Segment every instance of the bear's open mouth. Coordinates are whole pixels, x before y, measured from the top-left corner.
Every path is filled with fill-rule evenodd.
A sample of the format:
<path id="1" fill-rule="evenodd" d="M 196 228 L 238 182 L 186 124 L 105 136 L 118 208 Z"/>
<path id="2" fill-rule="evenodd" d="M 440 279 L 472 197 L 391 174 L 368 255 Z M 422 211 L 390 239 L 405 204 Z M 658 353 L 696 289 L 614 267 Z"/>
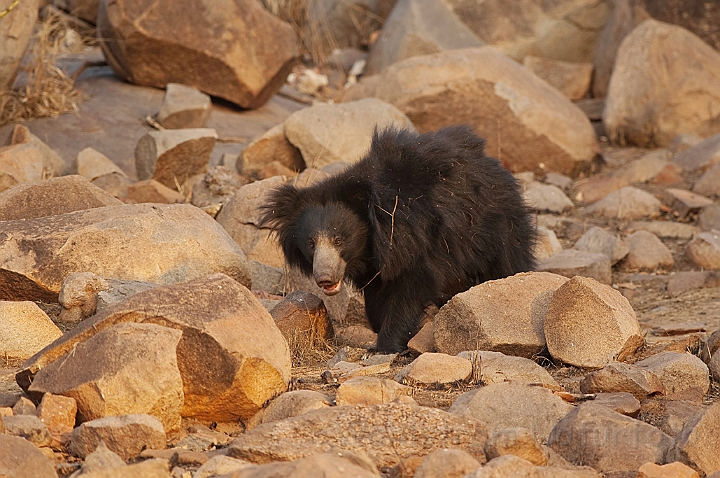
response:
<path id="1" fill-rule="evenodd" d="M 342 285 L 342 280 L 341 280 L 336 283 L 337 284 L 323 286 L 323 290 L 326 295 L 334 295 L 338 293 L 341 289 Z"/>

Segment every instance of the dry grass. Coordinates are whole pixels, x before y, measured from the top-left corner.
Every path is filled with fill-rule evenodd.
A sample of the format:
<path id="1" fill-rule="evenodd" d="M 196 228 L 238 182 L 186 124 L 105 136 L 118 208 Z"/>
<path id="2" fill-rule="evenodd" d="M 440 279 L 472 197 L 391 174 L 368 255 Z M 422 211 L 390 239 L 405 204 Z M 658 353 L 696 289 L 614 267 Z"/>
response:
<path id="1" fill-rule="evenodd" d="M 63 113 L 78 111 L 78 106 L 83 98 L 82 93 L 74 89 L 74 79 L 67 76 L 56 64 L 59 55 L 63 47 L 63 42 L 66 37 L 66 30 L 62 22 L 57 16 L 49 16 L 46 20 L 39 24 L 39 28 L 31 44 L 30 56 L 32 60 L 30 65 L 20 70 L 27 73 L 27 80 L 24 86 L 18 89 L 4 89 L 0 94 L 0 126 L 34 118 L 49 117 L 55 117 Z"/>
<path id="2" fill-rule="evenodd" d="M 292 367 L 303 367 L 323 365 L 336 354 L 339 348 L 333 339 L 326 338 L 326 327 L 316 326 L 319 320 L 310 320 L 311 326 L 308 330 L 295 329 L 290 332 L 286 332 L 285 335 L 291 353 Z"/>

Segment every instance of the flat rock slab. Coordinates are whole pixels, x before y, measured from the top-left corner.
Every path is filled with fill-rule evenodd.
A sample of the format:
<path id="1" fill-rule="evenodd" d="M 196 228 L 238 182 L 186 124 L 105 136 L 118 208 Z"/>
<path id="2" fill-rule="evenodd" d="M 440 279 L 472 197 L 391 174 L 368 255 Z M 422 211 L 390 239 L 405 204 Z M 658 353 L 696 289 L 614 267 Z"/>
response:
<path id="1" fill-rule="evenodd" d="M 708 367 L 701 359 L 688 353 L 662 352 L 635 363 L 634 365 L 654 374 L 663 385 L 667 396 L 678 398 L 689 392 L 697 397 L 701 397 L 709 391 L 710 381 Z"/>
<path id="2" fill-rule="evenodd" d="M 403 383 L 418 385 L 447 384 L 455 382 L 461 382 L 469 379 L 472 373 L 472 363 L 468 360 L 464 358 L 440 353 L 424 353 L 400 371 L 395 378 L 398 382 Z"/>
<path id="3" fill-rule="evenodd" d="M 589 252 L 575 249 L 565 249 L 541 261 L 537 267 L 538 271 L 569 277 L 582 276 L 592 278 L 604 284 L 610 284 L 612 279 L 611 259 L 604 253 Z"/>
<path id="4" fill-rule="evenodd" d="M 640 189 L 631 186 L 627 186 L 609 194 L 585 209 L 585 214 L 601 216 L 608 218 L 627 219 L 640 219 L 653 218 L 659 216 L 661 203 L 655 196 Z"/>
<path id="5" fill-rule="evenodd" d="M 74 454 L 84 458 L 96 449 L 100 443 L 104 442 L 106 447 L 126 461 L 135 458 L 145 449 L 166 449 L 166 434 L 161 422 L 151 416 L 142 414 L 113 416 L 92 420 L 82 424 L 73 431 L 71 441 L 71 448 Z"/>
<path id="6" fill-rule="evenodd" d="M 650 395 L 661 394 L 665 393 L 665 388 L 658 376 L 647 369 L 620 362 L 614 362 L 601 369 L 586 375 L 580 383 L 580 389 L 582 393 L 630 393 L 639 400 L 643 400 Z"/>
<path id="7" fill-rule="evenodd" d="M 244 253 L 219 224 L 203 211 L 191 205 L 176 205 L 145 204 L 114 206 L 84 210 L 61 215 L 25 220 L 0 222 L 0 300 L 42 300 L 56 303 L 63 280 L 72 272 L 92 272 L 102 277 L 165 283 L 174 283 L 190 280 L 215 272 L 224 273 L 250 287 L 250 273 Z"/>
<path id="8" fill-rule="evenodd" d="M 384 404 L 369 406 L 336 407 L 310 412 L 301 416 L 259 426 L 232 441 L 228 449 L 229 456 L 248 460 L 257 463 L 294 460 L 324 452 L 333 447 L 365 453 L 377 467 L 390 467 L 411 456 L 423 456 L 442 448 L 454 448 L 467 451 L 481 462 L 485 461 L 483 449 L 487 436 L 485 427 L 472 418 L 458 416 L 433 408 L 399 404 Z M 423 441 L 415 440 L 416 436 L 423 436 Z"/>

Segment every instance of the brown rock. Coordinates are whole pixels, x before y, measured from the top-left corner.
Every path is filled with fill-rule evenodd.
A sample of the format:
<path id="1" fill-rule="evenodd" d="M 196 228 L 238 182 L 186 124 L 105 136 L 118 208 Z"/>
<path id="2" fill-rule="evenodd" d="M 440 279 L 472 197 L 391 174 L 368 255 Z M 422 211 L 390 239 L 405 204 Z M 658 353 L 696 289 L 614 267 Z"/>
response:
<path id="1" fill-rule="evenodd" d="M 642 230 L 629 235 L 625 240 L 629 248 L 629 252 L 622 265 L 627 269 L 644 271 L 671 270 L 674 266 L 674 260 L 671 251 L 660 240 L 657 236 L 647 231 Z"/>
<path id="2" fill-rule="evenodd" d="M 83 423 L 72 432 L 71 447 L 73 453 L 83 458 L 93 452 L 102 441 L 109 450 L 120 456 L 123 460 L 127 461 L 138 456 L 142 450 L 149 448 L 154 449 L 164 449 L 166 445 L 166 435 L 161 422 L 152 416 L 143 414 L 111 416 L 96 419 Z"/>
<path id="3" fill-rule="evenodd" d="M 402 404 L 384 404 L 368 406 L 336 407 L 310 412 L 300 416 L 260 426 L 233 440 L 228 450 L 229 456 L 264 463 L 277 460 L 293 460 L 323 452 L 331 446 L 366 453 L 377 467 L 394 466 L 401 460 L 414 455 L 423 456 L 442 448 L 451 447 L 467 451 L 480 462 L 484 461 L 483 447 L 488 434 L 481 424 L 472 418 L 458 417 L 438 409 Z M 379 429 L 384 439 L 377 440 Z M 422 441 L 414 439 L 420 435 L 424 437 Z M 392 442 L 391 448 L 385 445 Z"/>
<path id="4" fill-rule="evenodd" d="M 667 397 L 677 396 L 686 392 L 696 392 L 700 398 L 708 391 L 710 383 L 708 368 L 702 360 L 695 356 L 688 353 L 663 352 L 634 363 L 636 367 L 642 368 L 656 375 L 665 388 Z"/>
<path id="5" fill-rule="evenodd" d="M 242 152 L 243 172 L 250 172 L 260 170 L 274 161 L 278 161 L 282 165 L 293 171 L 301 171 L 306 167 L 299 150 L 289 142 L 285 135 L 285 131 L 284 124 L 281 123 L 273 127 L 259 137 L 253 140 Z"/>
<path id="6" fill-rule="evenodd" d="M 434 326 L 433 322 L 427 322 L 422 327 L 419 332 L 410 339 L 407 346 L 410 350 L 420 354 L 428 352 L 434 352 L 436 351 L 434 339 Z"/>
<path id="7" fill-rule="evenodd" d="M 328 317 L 326 308 L 322 300 L 311 292 L 293 291 L 277 304 L 270 312 L 277 326 L 287 341 L 297 347 L 312 348 L 333 336 L 333 329 Z"/>
<path id="8" fill-rule="evenodd" d="M 95 314 L 98 302 L 98 293 L 101 291 L 107 291 L 111 289 L 109 282 L 102 278 L 88 272 L 74 273 L 69 274 L 62 284 L 58 299 L 62 309 L 56 320 L 63 323 L 76 323 Z"/>
<path id="9" fill-rule="evenodd" d="M 590 88 L 593 66 L 591 63 L 575 63 L 528 55 L 523 59 L 523 65 L 558 90 L 566 97 L 571 100 L 579 100 L 585 97 Z"/>
<path id="10" fill-rule="evenodd" d="M 699 171 L 706 171 L 720 161 L 720 134 L 715 134 L 685 151 L 678 154 L 673 158 L 673 162 L 681 166 L 683 170 L 690 172 Z"/>
<path id="11" fill-rule="evenodd" d="M 667 146 L 678 134 L 693 133 L 706 137 L 718 132 L 717 119 L 718 115 L 710 105 L 720 105 L 720 90 L 717 85 L 720 78 L 720 54 L 696 36 L 682 28 L 649 19 L 640 24 L 627 35 L 620 46 L 608 90 L 606 106 L 603 117 L 610 138 L 614 141 L 642 146 Z"/>
<path id="12" fill-rule="evenodd" d="M 37 415 L 46 426 L 52 435 L 59 435 L 72 432 L 76 422 L 77 404 L 74 398 L 49 393 L 45 393 L 37 410 Z"/>
<path id="13" fill-rule="evenodd" d="M 706 287 L 715 287 L 720 286 L 720 274 L 715 271 L 682 271 L 671 275 L 666 287 L 666 292 L 670 295 L 679 295 L 686 291 Z"/>
<path id="14" fill-rule="evenodd" d="M 643 368 L 620 362 L 613 362 L 601 369 L 588 374 L 580 383 L 580 389 L 582 393 L 596 393 L 600 392 L 611 393 L 629 393 L 640 400 L 645 399 L 648 395 L 663 394 L 665 390 L 664 386 L 658 377 L 653 373 Z"/>
<path id="15" fill-rule="evenodd" d="M 650 182 L 668 166 L 671 153 L 669 149 L 661 148 L 650 152 L 635 160 L 613 173 L 613 177 L 621 177 L 629 183 L 646 183 Z"/>
<path id="16" fill-rule="evenodd" d="M 356 377 L 345 381 L 338 387 L 336 397 L 336 403 L 338 406 L 347 405 L 373 405 L 385 403 L 391 403 L 401 397 L 411 395 L 412 388 L 404 386 L 393 380 L 375 377 Z"/>
<path id="17" fill-rule="evenodd" d="M 257 465 L 251 464 L 244 460 L 239 460 L 223 455 L 216 455 L 208 460 L 208 461 L 197 469 L 192 478 L 208 478 L 220 475 L 232 473 L 246 467 L 253 469 L 257 469 Z"/>
<path id="18" fill-rule="evenodd" d="M 330 404 L 327 396 L 319 392 L 307 390 L 296 390 L 283 393 L 271 401 L 269 405 L 251 419 L 247 424 L 248 430 L 262 424 L 274 422 L 288 418 L 295 417 L 314 410 L 328 408 Z"/>
<path id="19" fill-rule="evenodd" d="M 590 277 L 602 283 L 610 284 L 612 279 L 612 271 L 609 257 L 601 253 L 595 253 L 572 249 L 566 249 L 539 262 L 537 269 L 539 271 L 569 277 L 581 276 Z"/>
<path id="20" fill-rule="evenodd" d="M 624 258 L 629 253 L 628 245 L 617 236 L 609 233 L 602 228 L 595 226 L 587 231 L 574 245 L 573 248 L 582 251 L 594 253 L 601 253 L 606 255 L 610 260 L 612 266 Z"/>
<path id="21" fill-rule="evenodd" d="M 623 188 L 629 185 L 627 178 L 621 177 L 609 176 L 611 177 L 595 176 L 577 182 L 574 187 L 575 193 L 574 197 L 576 201 L 588 204 L 594 203 L 602 199 L 610 194 Z"/>
<path id="22" fill-rule="evenodd" d="M 333 449 L 329 452 L 314 455 L 291 462 L 269 463 L 264 465 L 242 468 L 232 474 L 233 478 L 249 478 L 296 477 L 306 477 L 321 476 L 327 478 L 345 478 L 349 476 L 361 478 L 376 478 L 381 476 L 373 464 L 367 462 L 367 457 L 363 454 L 345 450 Z"/>
<path id="23" fill-rule="evenodd" d="M 641 230 L 648 231 L 661 238 L 684 239 L 690 239 L 700 232 L 698 228 L 690 224 L 658 220 L 656 221 L 632 221 L 626 228 L 626 232 L 630 233 Z"/>
<path id="24" fill-rule="evenodd" d="M 169 470 L 170 466 L 169 460 L 159 459 L 152 459 L 129 465 L 105 468 L 103 469 L 97 469 L 81 475 L 87 478 L 173 478 Z"/>
<path id="25" fill-rule="evenodd" d="M 77 169 L 78 175 L 82 176 L 90 182 L 102 176 L 109 174 L 117 174 L 124 177 L 127 177 L 123 170 L 116 165 L 115 163 L 102 153 L 90 147 L 88 147 L 79 152 L 76 159 L 77 163 Z"/>
<path id="26" fill-rule="evenodd" d="M 161 183 L 153 179 L 147 179 L 135 183 L 129 186 L 125 191 L 122 198 L 125 203 L 134 204 L 152 203 L 161 204 L 168 204 L 181 203 L 185 202 L 185 196 L 174 189 L 172 189 Z"/>
<path id="27" fill-rule="evenodd" d="M 39 149 L 42 165 L 43 179 L 58 176 L 69 173 L 68 167 L 58 153 L 52 149 L 39 138 L 30 132 L 26 126 L 20 124 L 16 124 L 13 129 L 11 134 L 6 143 L 8 146 L 15 145 L 26 144 L 34 146 Z"/>
<path id="28" fill-rule="evenodd" d="M 21 4 L 3 3 L 2 7 L 6 14 L 0 27 L 0 64 L 0 90 L 12 86 L 18 69 L 28 47 L 38 15 L 39 1 L 34 0 Z"/>
<path id="29" fill-rule="evenodd" d="M 49 459 L 35 446 L 27 440 L 23 438 L 0 433 L 0 447 L 3 451 L 0 455 L 0 469 L 9 477 L 26 478 L 57 478 L 54 463 Z"/>
<path id="30" fill-rule="evenodd" d="M 170 129 L 195 128 L 204 128 L 210 115 L 212 103 L 209 96 L 191 87 L 176 83 L 168 83 L 166 89 L 161 106 L 156 118 L 159 124 L 165 128 Z"/>
<path id="31" fill-rule="evenodd" d="M 178 82 L 230 101 L 244 108 L 255 108 L 265 103 L 283 84 L 298 53 L 295 35 L 291 26 L 271 14 L 256 2 L 246 1 L 204 4 L 200 11 L 189 1 L 167 1 L 152 4 L 125 2 L 111 2 L 102 0 L 98 11 L 97 24 L 99 38 L 107 39 L 102 44 L 104 54 L 117 76 L 134 83 L 162 88 L 171 82 Z"/>
<path id="32" fill-rule="evenodd" d="M 660 210 L 661 202 L 651 194 L 637 188 L 631 186 L 627 186 L 609 194 L 599 201 L 592 205 L 586 208 L 585 213 L 589 215 L 600 215 L 608 218 L 627 219 L 634 219 L 653 218 L 659 216 Z"/>
<path id="33" fill-rule="evenodd" d="M 346 93 L 344 100 L 373 96 L 394 105 L 406 114 L 420 132 L 432 131 L 451 124 L 466 123 L 474 125 L 478 133 L 487 139 L 487 154 L 499 158 L 513 172 L 535 170 L 541 162 L 550 170 L 573 176 L 590 168 L 598 149 L 594 132 L 587 117 L 561 94 L 524 68 L 490 47 L 484 47 L 453 50 L 410 58 L 391 65 L 378 75 L 361 81 L 357 89 L 350 88 Z"/>
<path id="34" fill-rule="evenodd" d="M 493 459 L 473 473 L 466 475 L 470 478 L 514 477 L 540 478 L 536 467 L 530 462 L 520 457 L 510 454 L 506 454 Z"/>
<path id="35" fill-rule="evenodd" d="M 63 280 L 72 272 L 92 272 L 102 277 L 168 283 L 187 281 L 215 272 L 224 272 L 246 285 L 250 285 L 250 275 L 243 252 L 218 224 L 204 212 L 190 205 L 127 205 L 90 209 L 61 215 L 25 220 L 0 222 L 0 291 L 0 300 L 41 300 L 55 302 Z M 24 243 L 21 249 L 19 237 Z"/>
<path id="36" fill-rule="evenodd" d="M 32 401 L 25 397 L 20 397 L 13 406 L 8 416 L 19 415 L 37 415 L 37 408 Z"/>
<path id="37" fill-rule="evenodd" d="M 523 427 L 531 430 L 534 436 L 541 442 L 546 442 L 551 431 L 558 421 L 574 408 L 548 389 L 519 382 L 505 382 L 492 384 L 464 393 L 457 398 L 449 410 L 451 413 L 465 417 L 472 417 L 485 425 L 490 435 L 505 428 Z"/>
<path id="38" fill-rule="evenodd" d="M 18 302 L 14 301 L 0 301 L 0 355 L 8 360 L 18 361 L 27 359 L 62 335 L 60 329 L 56 326 L 39 306 L 29 301 Z"/>
<path id="39" fill-rule="evenodd" d="M 694 184 L 692 190 L 699 195 L 716 197 L 720 197 L 720 164 L 716 164 L 703 174 Z M 708 207 L 708 204 L 704 205 Z"/>
<path id="40" fill-rule="evenodd" d="M 420 464 L 416 469 L 414 474 L 414 478 L 461 478 L 481 467 L 481 463 L 468 453 L 462 450 L 452 449 L 440 449 L 425 456 Z"/>
<path id="41" fill-rule="evenodd" d="M 649 462 L 662 462 L 664 456 L 671 443 L 671 438 L 650 425 L 615 412 L 603 406 L 587 403 L 574 409 L 558 423 L 550 435 L 548 445 L 571 463 L 588 465 L 605 474 L 611 473 L 634 472 L 643 464 Z"/>
<path id="42" fill-rule="evenodd" d="M 527 460 L 537 466 L 544 466 L 548 464 L 548 459 L 541 445 L 530 430 L 526 428 L 518 427 L 520 428 L 508 428 L 502 429 L 490 435 L 485 445 L 485 453 L 488 460 L 492 460 L 497 457 L 510 454 Z"/>
<path id="43" fill-rule="evenodd" d="M 720 470 L 720 456 L 717 452 L 720 448 L 720 434 L 718 434 L 718 423 L 720 423 L 720 404 L 716 403 L 696 415 L 685 423 L 680 433 L 676 435 L 673 443 L 666 456 L 666 461 L 680 461 L 690 466 L 704 475 L 710 475 Z"/>
<path id="44" fill-rule="evenodd" d="M 577 276 L 558 288 L 551 300 L 545 316 L 544 329 L 549 353 L 556 359 L 579 367 L 596 368 L 603 367 L 615 359 L 620 360 L 628 356 L 645 342 L 634 311 L 625 297 L 615 290 L 592 279 Z"/>
<path id="45" fill-rule="evenodd" d="M 18 144 L 15 145 L 0 147 L 0 191 L 3 191 L 14 186 L 22 183 L 39 181 L 43 179 L 43 159 L 40 148 L 32 144 Z"/>
<path id="46" fill-rule="evenodd" d="M 703 232 L 697 235 L 697 237 L 688 243 L 685 251 L 688 258 L 696 265 L 704 269 L 720 270 L 720 232 L 714 230 L 707 232 Z"/>
<path id="47" fill-rule="evenodd" d="M 532 272 L 519 274 L 503 279 L 485 282 L 453 297 L 434 318 L 434 336 L 436 349 L 440 352 L 454 354 L 467 350 L 479 349 L 497 351 L 512 355 L 531 357 L 540 351 L 545 345 L 542 323 L 546 308 L 554 291 L 562 284 L 566 282 L 565 278 L 550 273 Z"/>
<path id="48" fill-rule="evenodd" d="M 534 255 L 536 260 L 540 261 L 549 257 L 562 251 L 562 246 L 557 238 L 556 233 L 547 227 L 539 226 L 537 229 L 537 239 L 534 248 Z"/>
<path id="49" fill-rule="evenodd" d="M 272 396 L 286 390 L 290 372 L 290 357 L 287 345 L 271 317 L 248 290 L 227 276 L 216 274 L 185 283 L 150 289 L 106 309 L 78 326 L 56 343 L 27 362 L 16 378 L 24 388 L 30 387 L 31 377 L 48 364 L 59 367 L 64 354 L 70 352 L 99 331 L 121 322 L 150 322 L 182 330 L 183 337 L 177 348 L 178 365 L 181 374 L 184 397 L 182 415 L 208 421 L 232 421 L 253 416 Z M 39 385 L 37 377 L 32 383 L 35 391 Z"/>
<path id="50" fill-rule="evenodd" d="M 664 193 L 666 197 L 666 202 L 681 218 L 685 218 L 688 214 L 692 213 L 696 214 L 703 208 L 713 204 L 712 200 L 684 189 L 672 188 L 667 188 Z"/>
<path id="51" fill-rule="evenodd" d="M 33 444 L 38 447 L 42 447 L 50 445 L 51 441 L 51 435 L 46 425 L 37 417 L 33 415 L 14 415 L 0 418 L 3 422 L 6 434 L 14 436 L 18 436 L 24 438 Z"/>
<path id="52" fill-rule="evenodd" d="M 395 380 L 401 383 L 407 383 L 413 385 L 449 384 L 468 380 L 472 373 L 472 365 L 470 361 L 461 357 L 453 356 L 442 353 L 426 353 L 421 355 L 412 362 L 397 373 Z"/>
<path id="53" fill-rule="evenodd" d="M 632 417 L 637 417 L 640 411 L 641 407 L 640 401 L 631 394 L 627 392 L 615 392 L 611 393 L 597 393 L 592 403 L 604 406 L 621 414 Z"/>
<path id="54" fill-rule="evenodd" d="M 533 361 L 526 358 L 506 355 L 496 352 L 478 350 L 478 351 L 463 352 L 457 355 L 470 361 L 473 365 L 474 373 L 479 374 L 478 378 L 485 386 L 494 383 L 501 383 L 507 381 L 515 381 L 546 385 L 551 389 L 560 387 L 556 380 L 542 367 Z"/>
<path id="55" fill-rule="evenodd" d="M 665 433 L 671 436 L 676 436 L 682 429 L 685 423 L 704 409 L 703 405 L 697 402 L 693 402 L 684 400 L 677 400 L 658 396 L 644 400 L 641 405 L 641 410 L 638 418 L 658 428 Z"/>
<path id="56" fill-rule="evenodd" d="M 556 186 L 533 181 L 526 186 L 524 193 L 524 197 L 525 201 L 531 209 L 540 212 L 548 212 L 560 214 L 567 211 L 573 207 L 572 201 L 565 195 L 561 189 Z"/>
<path id="57" fill-rule="evenodd" d="M 643 465 L 638 469 L 637 478 L 700 478 L 699 474 L 696 471 L 680 462 L 674 462 L 664 465 L 660 465 L 653 463 L 647 463 Z"/>

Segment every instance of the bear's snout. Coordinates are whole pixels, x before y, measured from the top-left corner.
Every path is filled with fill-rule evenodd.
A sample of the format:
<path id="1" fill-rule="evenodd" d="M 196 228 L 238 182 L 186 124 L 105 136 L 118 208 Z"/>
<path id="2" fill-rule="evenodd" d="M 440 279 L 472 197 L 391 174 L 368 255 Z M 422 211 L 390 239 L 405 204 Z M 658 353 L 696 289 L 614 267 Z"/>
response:
<path id="1" fill-rule="evenodd" d="M 329 240 L 318 240 L 316 246 L 313 257 L 313 276 L 317 285 L 323 288 L 323 292 L 327 295 L 332 295 L 336 294 L 341 290 L 343 277 L 345 269 L 345 262 L 342 258 L 339 251 L 335 248 Z"/>

